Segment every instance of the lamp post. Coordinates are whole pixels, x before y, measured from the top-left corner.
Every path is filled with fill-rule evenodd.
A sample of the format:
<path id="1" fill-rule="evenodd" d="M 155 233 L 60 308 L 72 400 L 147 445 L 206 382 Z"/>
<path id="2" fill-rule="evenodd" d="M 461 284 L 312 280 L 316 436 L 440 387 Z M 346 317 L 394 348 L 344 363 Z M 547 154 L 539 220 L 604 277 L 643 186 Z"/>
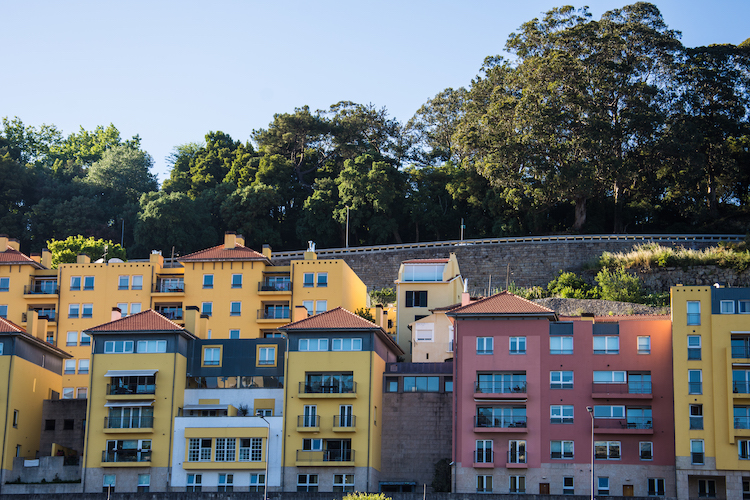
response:
<path id="1" fill-rule="evenodd" d="M 591 417 L 591 500 L 595 500 L 595 472 L 594 468 L 595 464 L 595 452 L 594 429 L 594 420 L 593 407 L 587 405 L 586 409 L 589 413 Z"/>
<path id="2" fill-rule="evenodd" d="M 265 466 L 264 489 L 264 495 L 263 500 L 267 500 L 267 493 L 269 478 L 268 474 L 269 462 L 269 453 L 270 431 L 270 424 L 263 415 L 261 409 L 255 414 L 266 423 L 268 427 L 268 431 L 266 443 Z"/>

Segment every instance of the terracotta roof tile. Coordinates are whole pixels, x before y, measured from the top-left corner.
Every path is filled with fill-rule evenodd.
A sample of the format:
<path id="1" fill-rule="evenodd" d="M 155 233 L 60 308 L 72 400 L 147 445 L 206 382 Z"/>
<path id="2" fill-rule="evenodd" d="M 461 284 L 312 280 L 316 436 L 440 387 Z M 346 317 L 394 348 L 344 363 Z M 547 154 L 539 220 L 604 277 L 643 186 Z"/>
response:
<path id="1" fill-rule="evenodd" d="M 404 264 L 422 264 L 443 263 L 448 263 L 450 259 L 446 258 L 434 258 L 432 259 L 414 259 L 403 261 Z"/>
<path id="2" fill-rule="evenodd" d="M 188 261 L 196 262 L 203 261 L 264 261 L 271 265 L 270 260 L 262 254 L 242 245 L 237 245 L 233 249 L 226 249 L 223 244 L 210 248 L 206 249 L 184 256 L 178 258 L 177 260 L 181 262 Z"/>
<path id="3" fill-rule="evenodd" d="M 24 329 L 12 322 L 4 318 L 0 317 L 0 333 L 24 333 L 25 331 Z"/>
<path id="4" fill-rule="evenodd" d="M 73 357 L 70 354 L 42 340 L 35 337 L 27 332 L 21 327 L 10 321 L 4 318 L 0 318 L 0 334 L 10 334 L 17 335 L 26 341 L 35 345 L 64 359 Z"/>
<path id="5" fill-rule="evenodd" d="M 116 332 L 136 332 L 171 331 L 178 332 L 185 331 L 184 328 L 168 319 L 162 315 L 150 309 L 145 311 L 138 313 L 85 330 L 93 333 Z"/>
<path id="6" fill-rule="evenodd" d="M 531 314 L 532 315 L 555 315 L 554 311 L 511 293 L 505 291 L 480 300 L 450 311 L 449 315 L 474 314 L 485 314 L 489 315 L 496 314 L 500 315 L 504 314 L 517 315 Z"/>
<path id="7" fill-rule="evenodd" d="M 0 253 L 0 264 L 9 265 L 22 265 L 24 264 L 31 265 L 39 269 L 44 269 L 44 267 L 26 255 L 10 246 L 8 246 L 6 250 Z"/>
<path id="8" fill-rule="evenodd" d="M 341 307 L 333 309 L 284 326 L 279 328 L 281 330 L 293 330 L 324 329 L 328 330 L 337 329 L 380 329 L 380 327 L 373 323 Z"/>
<path id="9" fill-rule="evenodd" d="M 432 312 L 446 312 L 461 307 L 461 303 L 456 303 L 458 304 L 447 305 L 449 306 L 437 307 L 429 310 Z"/>

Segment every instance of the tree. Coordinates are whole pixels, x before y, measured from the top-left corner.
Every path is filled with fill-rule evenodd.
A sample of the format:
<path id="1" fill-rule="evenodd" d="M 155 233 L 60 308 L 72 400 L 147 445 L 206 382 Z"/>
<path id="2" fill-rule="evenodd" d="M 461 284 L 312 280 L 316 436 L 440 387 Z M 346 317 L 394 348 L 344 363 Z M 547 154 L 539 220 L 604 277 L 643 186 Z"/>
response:
<path id="1" fill-rule="evenodd" d="M 455 132 L 464 113 L 467 91 L 463 88 L 455 89 L 447 88 L 425 103 L 406 124 L 404 131 L 410 146 L 409 159 L 413 161 L 419 166 L 436 166 L 449 161 L 460 164 L 462 159 L 461 151 L 455 142 Z"/>
<path id="2" fill-rule="evenodd" d="M 153 159 L 148 153 L 135 149 L 128 145 L 117 145 L 103 152 L 101 159 L 92 164 L 87 173 L 86 181 L 95 186 L 113 191 L 118 194 L 123 203 L 138 203 L 140 196 L 144 193 L 158 190 L 158 181 L 156 175 L 149 172 L 153 166 Z"/>
<path id="3" fill-rule="evenodd" d="M 601 290 L 601 298 L 605 300 L 638 303 L 642 303 L 644 294 L 641 282 L 637 275 L 628 273 L 624 268 L 620 267 L 614 270 L 603 269 L 597 274 L 596 280 Z"/>
<path id="4" fill-rule="evenodd" d="M 126 260 L 126 251 L 118 244 L 113 243 L 111 240 L 95 239 L 94 237 L 85 237 L 79 235 L 75 236 L 70 236 L 64 240 L 49 240 L 46 245 L 52 255 L 52 267 L 56 269 L 60 263 L 76 263 L 78 255 L 83 254 L 87 255 L 93 262 L 105 257 L 106 252 L 106 261 L 114 258 L 118 258 L 122 260 Z"/>

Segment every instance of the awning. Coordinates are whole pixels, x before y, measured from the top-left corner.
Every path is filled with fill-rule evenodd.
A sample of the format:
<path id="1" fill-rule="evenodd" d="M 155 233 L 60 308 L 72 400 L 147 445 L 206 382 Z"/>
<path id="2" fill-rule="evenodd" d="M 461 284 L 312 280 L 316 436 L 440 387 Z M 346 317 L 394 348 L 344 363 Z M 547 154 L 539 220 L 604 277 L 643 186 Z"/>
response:
<path id="1" fill-rule="evenodd" d="M 153 370 L 110 370 L 103 376 L 108 377 L 114 377 L 137 376 L 153 376 L 159 371 L 155 369 Z"/>
<path id="2" fill-rule="evenodd" d="M 183 406 L 183 410 L 227 410 L 229 405 L 211 404 L 187 404 Z"/>
<path id="3" fill-rule="evenodd" d="M 152 401 L 118 401 L 116 402 L 107 402 L 104 406 L 109 408 L 114 407 L 143 407 L 152 406 L 154 402 Z"/>

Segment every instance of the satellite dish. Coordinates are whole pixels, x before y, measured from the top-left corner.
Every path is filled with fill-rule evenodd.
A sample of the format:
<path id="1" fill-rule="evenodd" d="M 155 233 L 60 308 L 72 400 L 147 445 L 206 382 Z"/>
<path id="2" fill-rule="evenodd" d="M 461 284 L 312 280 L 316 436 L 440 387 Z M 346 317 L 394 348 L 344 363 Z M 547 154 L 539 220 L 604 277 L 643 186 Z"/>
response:
<path id="1" fill-rule="evenodd" d="M 125 262 L 121 259 L 117 258 L 113 258 L 108 261 L 108 262 L 113 263 L 123 263 Z"/>

